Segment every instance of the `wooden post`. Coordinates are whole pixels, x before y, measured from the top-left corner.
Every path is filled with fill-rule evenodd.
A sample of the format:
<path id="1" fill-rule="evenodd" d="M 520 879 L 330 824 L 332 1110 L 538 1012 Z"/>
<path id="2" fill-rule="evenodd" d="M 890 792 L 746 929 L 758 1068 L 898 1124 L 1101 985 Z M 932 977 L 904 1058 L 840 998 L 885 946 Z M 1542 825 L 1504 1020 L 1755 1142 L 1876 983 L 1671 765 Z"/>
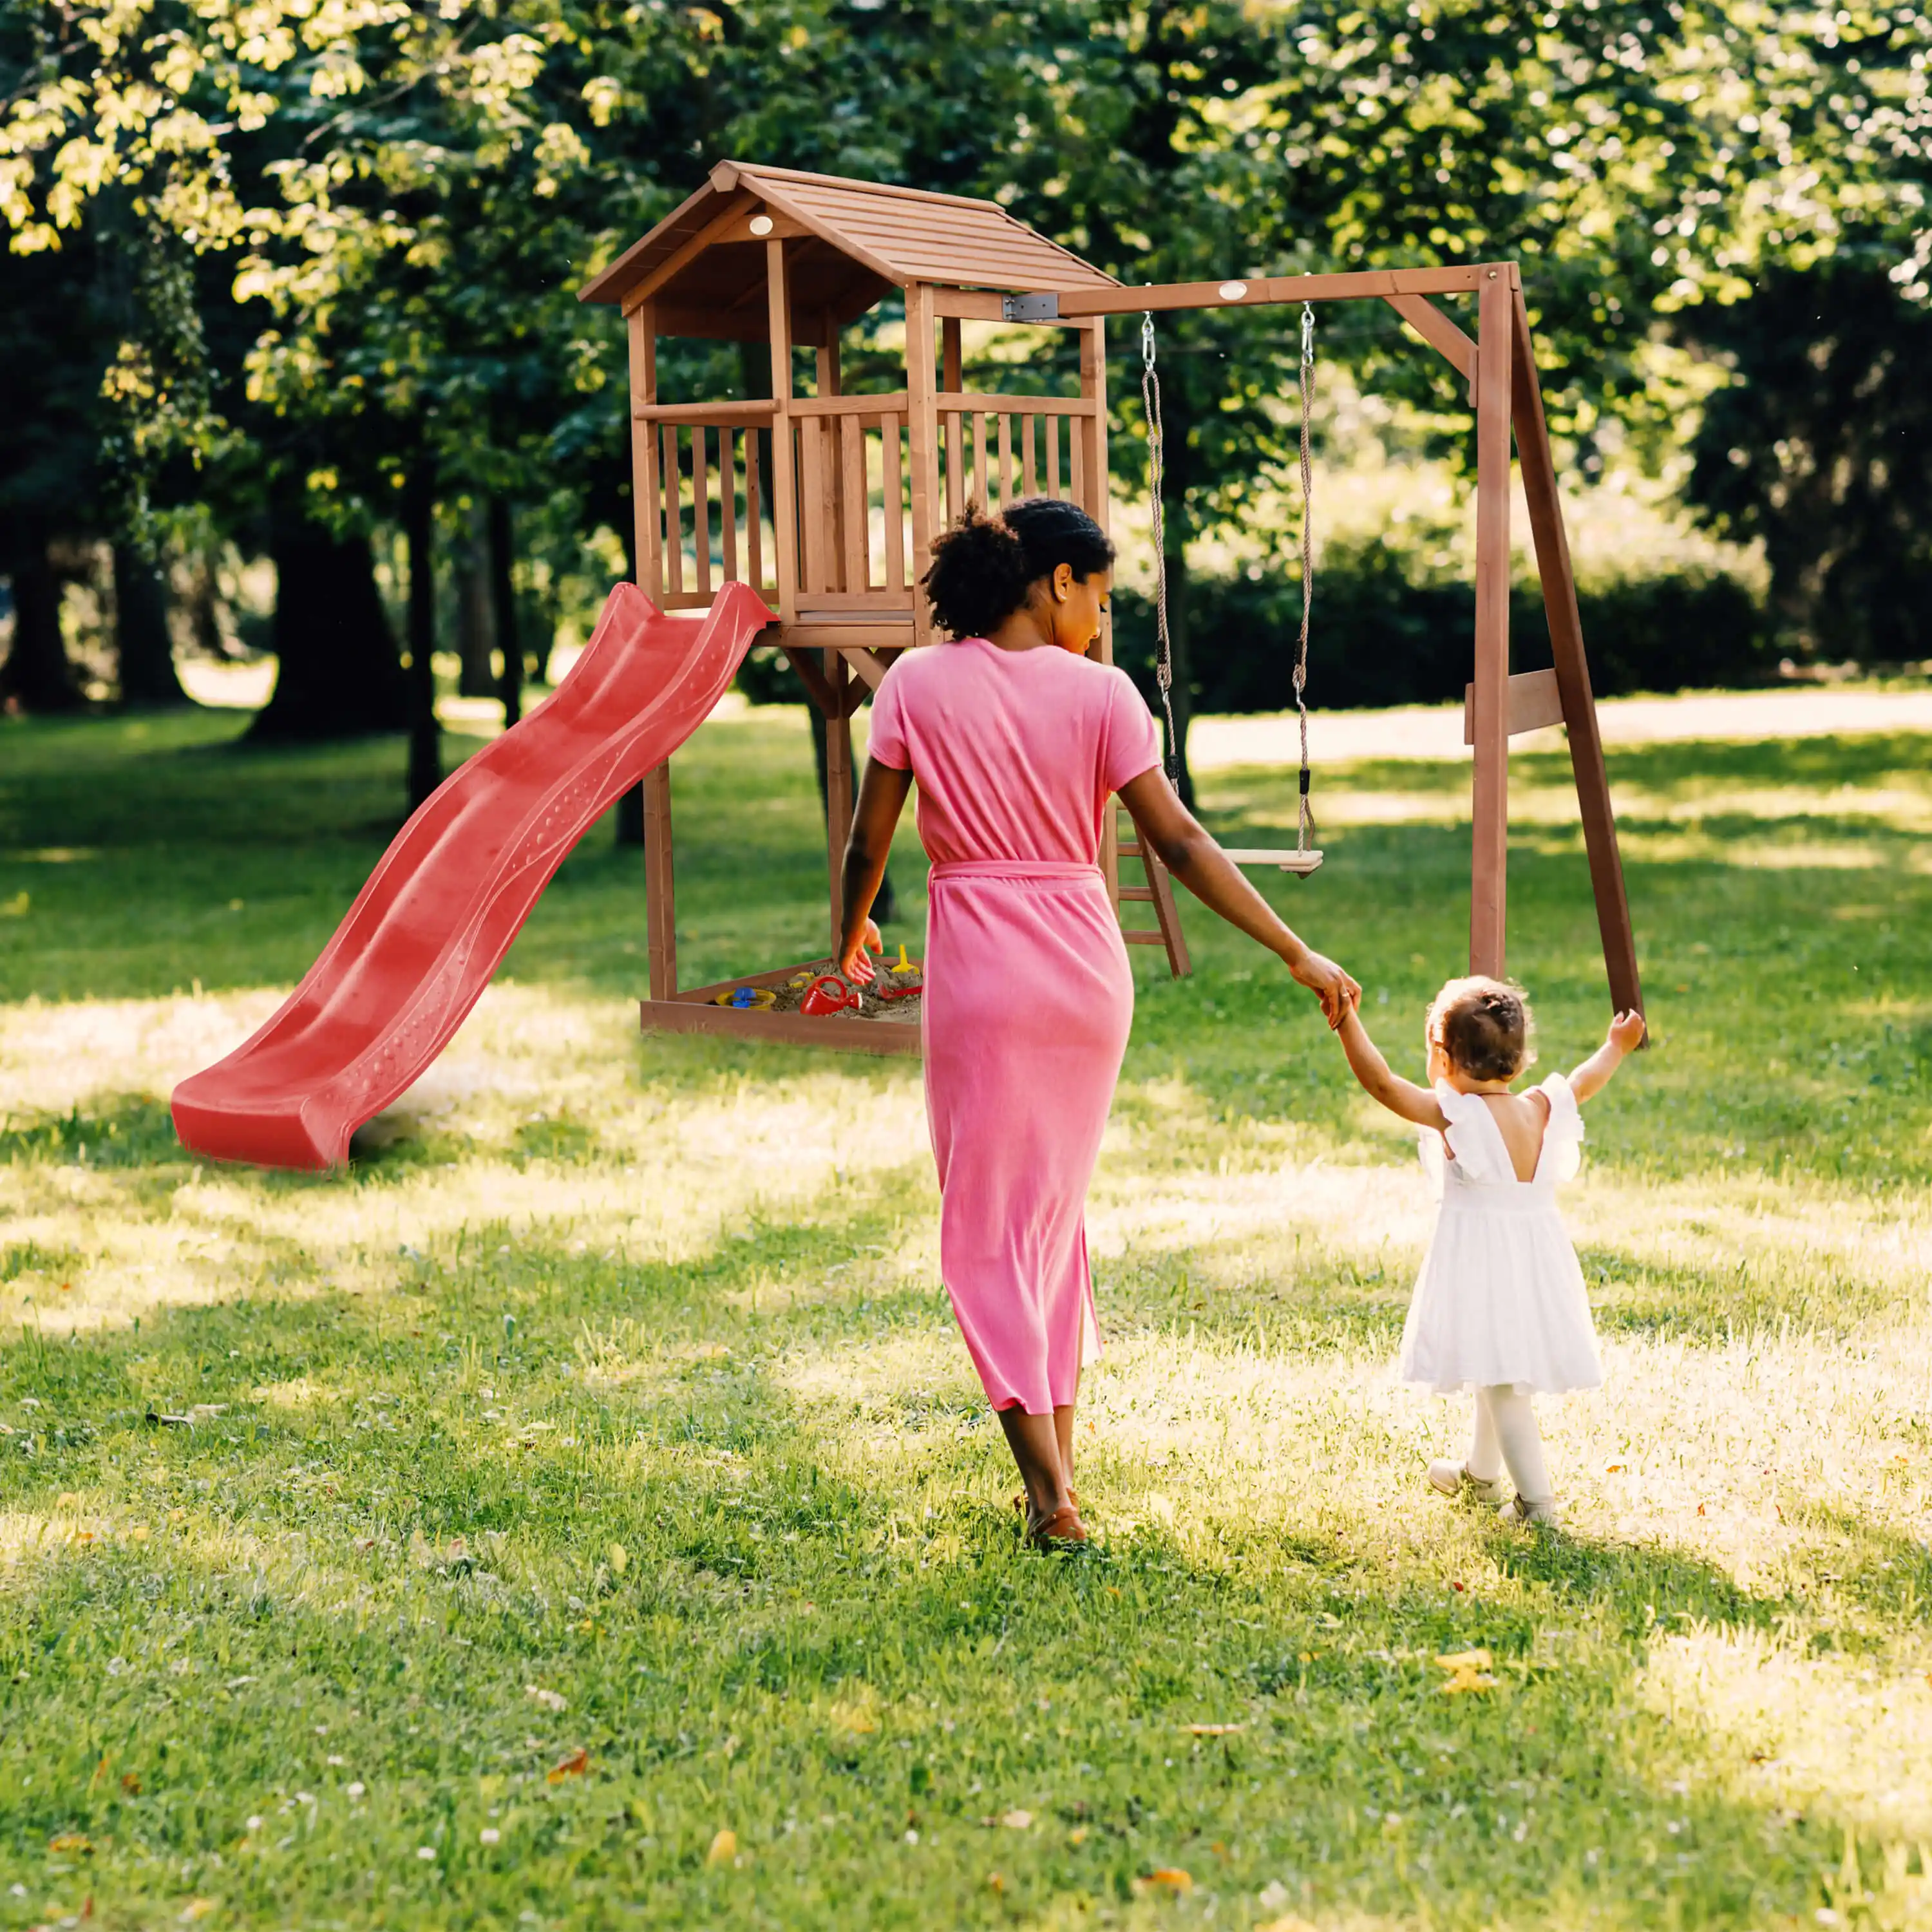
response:
<path id="1" fill-rule="evenodd" d="M 914 644 L 924 645 L 932 642 L 933 630 L 929 606 L 918 582 L 930 565 L 939 486 L 937 409 L 938 376 L 934 356 L 933 292 L 930 284 L 914 283 L 906 287 L 906 370 L 908 396 L 908 440 L 910 462 Z"/>
<path id="2" fill-rule="evenodd" d="M 1519 289 L 1514 294 L 1513 398 L 1516 437 L 1562 710 L 1567 730 L 1613 1010 L 1642 1011 L 1642 996 L 1612 803 L 1582 633 L 1576 588 L 1525 306 Z"/>
<path id="3" fill-rule="evenodd" d="M 1097 318 L 1079 326 L 1079 372 L 1081 396 L 1094 404 L 1094 415 L 1072 420 L 1071 436 L 1080 458 L 1075 470 L 1084 488 L 1074 491 L 1088 514 L 1106 531 L 1110 520 L 1106 422 L 1106 393 L 1104 319 Z M 1118 914 L 1120 890 L 1117 813 L 1111 808 L 1103 814 L 1100 859 L 1108 894 Z M 1104 616 L 1095 655 L 1100 662 L 1111 664 L 1114 661 L 1111 620 Z M 1148 869 L 1151 888 L 1154 866 L 1160 862 L 1150 857 Z"/>
<path id="4" fill-rule="evenodd" d="M 632 416 L 631 428 L 634 544 L 639 586 L 652 601 L 662 605 L 664 596 L 662 543 L 656 425 L 637 419 L 637 411 L 658 400 L 655 305 L 646 302 L 632 311 L 628 319 L 630 391 Z"/>
<path id="5" fill-rule="evenodd" d="M 822 479 L 823 495 L 808 488 L 801 504 L 802 517 L 821 516 L 824 534 L 820 546 L 822 577 L 814 587 L 848 591 L 863 587 L 847 581 L 844 566 L 846 513 L 839 448 L 843 424 L 837 418 L 824 418 L 817 424 L 825 472 Z M 840 349 L 836 320 L 831 310 L 820 312 L 819 328 L 824 340 L 815 350 L 816 391 L 820 398 L 842 394 Z"/>
<path id="6" fill-rule="evenodd" d="M 965 475 L 965 442 L 969 433 L 970 418 L 961 412 L 950 412 L 946 420 L 944 520 L 949 524 L 964 512 L 966 506 Z M 963 364 L 961 322 L 958 317 L 947 316 L 940 322 L 941 362 L 940 386 L 944 393 L 957 394 L 963 391 Z"/>
<path id="7" fill-rule="evenodd" d="M 797 560 L 799 528 L 790 404 L 793 398 L 790 320 L 783 239 L 775 236 L 766 242 L 768 316 L 773 398 L 777 405 L 772 422 L 772 508 L 779 617 L 784 624 L 796 622 L 799 578 Z"/>
<path id="8" fill-rule="evenodd" d="M 842 654 L 830 649 L 824 652 L 825 674 L 835 700 L 832 712 L 823 721 L 826 736 L 826 817 L 830 896 L 831 950 L 836 964 L 842 932 L 842 867 L 844 848 L 850 832 L 853 810 L 852 746 L 846 697 L 850 670 Z"/>
<path id="9" fill-rule="evenodd" d="M 648 772 L 643 781 L 646 877 L 648 965 L 650 998 L 658 1001 L 674 999 L 677 990 L 670 769 L 668 760 Z"/>
<path id="10" fill-rule="evenodd" d="M 1510 356 L 1514 292 L 1504 268 L 1488 268 L 1480 287 L 1476 424 L 1478 468 L 1474 700 L 1474 751 L 1470 947 L 1471 971 L 1498 976 L 1504 971 L 1507 892 L 1510 443 Z"/>

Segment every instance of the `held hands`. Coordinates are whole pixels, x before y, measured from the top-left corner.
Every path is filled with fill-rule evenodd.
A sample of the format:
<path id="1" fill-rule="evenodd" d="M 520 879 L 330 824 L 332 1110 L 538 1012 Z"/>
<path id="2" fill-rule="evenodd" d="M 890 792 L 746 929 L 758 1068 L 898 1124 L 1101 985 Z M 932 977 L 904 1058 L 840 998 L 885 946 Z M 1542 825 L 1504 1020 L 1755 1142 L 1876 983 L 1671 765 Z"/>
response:
<path id="1" fill-rule="evenodd" d="M 1646 1028 L 1643 1016 L 1634 1011 L 1623 1011 L 1615 1015 L 1606 1034 L 1606 1043 L 1616 1048 L 1621 1056 L 1638 1048 L 1646 1036 Z"/>
<path id="2" fill-rule="evenodd" d="M 1344 969 L 1322 955 L 1309 951 L 1290 964 L 1291 974 L 1298 982 L 1316 994 L 1331 1030 L 1338 1029 L 1361 994 L 1361 986 Z"/>
<path id="3" fill-rule="evenodd" d="M 877 925 L 869 916 L 866 921 L 862 934 L 838 962 L 840 971 L 848 982 L 860 987 L 871 982 L 876 977 L 876 970 L 866 954 L 881 952 L 884 942 Z"/>

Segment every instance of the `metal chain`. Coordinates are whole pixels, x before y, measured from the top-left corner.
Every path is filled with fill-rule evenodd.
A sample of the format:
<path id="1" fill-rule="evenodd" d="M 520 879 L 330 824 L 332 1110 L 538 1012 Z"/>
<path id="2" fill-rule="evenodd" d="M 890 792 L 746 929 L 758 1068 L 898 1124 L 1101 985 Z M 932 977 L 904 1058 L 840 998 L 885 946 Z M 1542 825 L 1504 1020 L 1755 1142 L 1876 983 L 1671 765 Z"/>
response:
<path id="1" fill-rule="evenodd" d="M 1162 494 L 1164 470 L 1164 435 L 1153 313 L 1144 313 L 1142 334 L 1142 394 L 1148 434 L 1156 596 L 1156 650 L 1155 678 L 1165 717 L 1166 731 L 1165 766 L 1170 782 L 1179 787 L 1178 745 L 1172 698 L 1172 661 L 1168 613 Z"/>
<path id="2" fill-rule="evenodd" d="M 1314 316 L 1312 306 L 1304 302 L 1301 320 L 1301 350 L 1299 376 L 1300 412 L 1299 459 L 1302 501 L 1301 554 L 1302 616 L 1292 684 L 1299 719 L 1300 745 L 1298 852 L 1307 852 L 1314 825 L 1310 801 L 1311 770 L 1309 751 L 1308 712 L 1304 698 L 1308 659 L 1314 566 L 1313 550 L 1310 416 L 1314 370 Z"/>

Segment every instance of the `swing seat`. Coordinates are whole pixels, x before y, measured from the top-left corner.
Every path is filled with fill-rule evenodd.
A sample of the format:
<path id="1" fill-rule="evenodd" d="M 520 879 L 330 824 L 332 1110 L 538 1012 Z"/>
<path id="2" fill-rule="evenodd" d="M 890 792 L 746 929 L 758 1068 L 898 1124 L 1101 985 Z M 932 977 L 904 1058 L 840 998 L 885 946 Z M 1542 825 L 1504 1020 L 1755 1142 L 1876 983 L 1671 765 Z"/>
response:
<path id="1" fill-rule="evenodd" d="M 1305 878 L 1321 866 L 1324 854 L 1319 848 L 1305 851 L 1262 848 L 1223 848 L 1226 856 L 1238 866 L 1271 866 Z"/>

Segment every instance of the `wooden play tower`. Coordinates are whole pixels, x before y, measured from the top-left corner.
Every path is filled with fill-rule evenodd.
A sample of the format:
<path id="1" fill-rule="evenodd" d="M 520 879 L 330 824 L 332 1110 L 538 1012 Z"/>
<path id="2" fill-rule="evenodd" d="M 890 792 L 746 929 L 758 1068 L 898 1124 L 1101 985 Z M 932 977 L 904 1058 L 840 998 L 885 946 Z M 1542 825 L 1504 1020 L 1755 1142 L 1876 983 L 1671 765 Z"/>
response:
<path id="1" fill-rule="evenodd" d="M 704 187 L 580 291 L 582 300 L 620 305 L 628 322 L 636 550 L 640 587 L 665 610 L 706 608 L 727 581 L 748 584 L 777 615 L 763 641 L 780 646 L 816 707 L 826 742 L 830 937 L 838 940 L 841 862 L 853 799 L 850 717 L 878 686 L 892 652 L 932 641 L 930 617 L 916 587 L 934 536 L 972 500 L 994 509 L 1029 494 L 1070 497 L 1106 528 L 1109 518 L 1104 322 L 1109 314 L 1343 299 L 1385 300 L 1469 380 L 1478 419 L 1478 613 L 1468 735 L 1476 749 L 1471 955 L 1474 970 L 1502 970 L 1508 736 L 1558 720 L 1567 724 L 1613 1000 L 1640 1005 L 1634 952 L 1566 545 L 1515 264 L 1503 263 L 1129 289 L 986 201 L 724 161 Z M 778 987 L 801 970 L 793 964 L 710 988 L 680 988 L 675 942 L 668 766 L 645 781 L 650 997 L 641 1004 L 646 1028 L 729 1032 L 880 1053 L 917 1053 L 916 1026 L 816 1019 L 716 1004 L 730 986 Z M 960 344 L 966 320 L 1071 331 L 1077 339 L 1077 394 L 1004 394 L 965 389 Z M 1511 427 L 1519 447 L 1555 653 L 1555 670 L 1510 678 L 1508 667 L 1508 496 Z M 730 402 L 659 399 L 656 348 L 664 336 L 767 344 L 771 395 Z M 1111 812 L 1101 856 L 1111 895 L 1153 920 L 1124 937 L 1163 948 L 1177 976 L 1189 965 L 1167 877 L 1155 857 L 1116 836 Z M 904 304 L 904 387 L 883 392 L 844 393 L 839 358 L 842 332 L 896 292 Z M 1478 296 L 1480 338 L 1472 338 L 1427 298 L 1461 292 Z M 1122 886 L 1122 859 L 1141 867 L 1145 883 Z M 814 352 L 808 393 L 794 352 Z"/>

